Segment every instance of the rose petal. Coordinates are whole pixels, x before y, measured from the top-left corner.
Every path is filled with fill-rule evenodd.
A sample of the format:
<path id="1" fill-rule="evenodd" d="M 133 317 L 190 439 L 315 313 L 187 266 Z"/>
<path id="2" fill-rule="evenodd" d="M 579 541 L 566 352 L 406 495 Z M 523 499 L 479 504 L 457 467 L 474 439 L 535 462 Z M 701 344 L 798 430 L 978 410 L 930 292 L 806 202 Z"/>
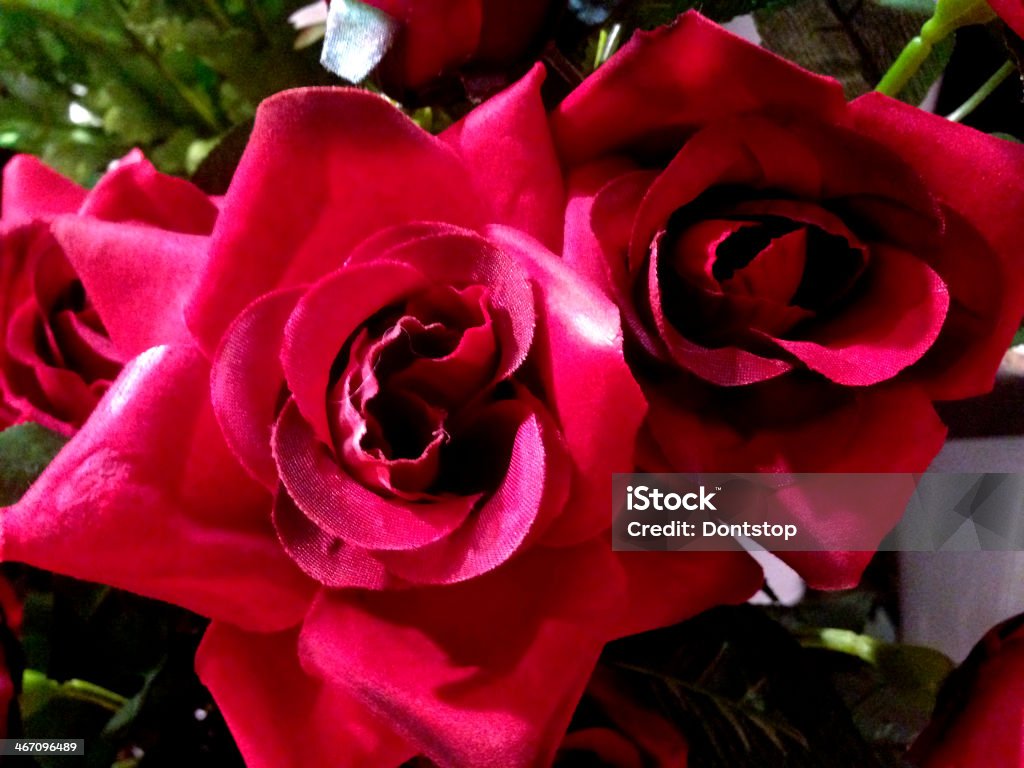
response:
<path id="1" fill-rule="evenodd" d="M 34 157 L 27 155 L 17 155 L 3 167 L 2 201 L 0 216 L 6 224 L 33 219 L 46 219 L 56 215 L 75 212 L 85 199 L 86 191 L 73 182 L 54 171 Z"/>
<path id="2" fill-rule="evenodd" d="M 623 48 L 567 98 L 551 116 L 558 154 L 572 166 L 625 147 L 651 153 L 662 147 L 675 147 L 695 128 L 728 117 L 765 108 L 817 117 L 826 121 L 843 121 L 845 99 L 837 81 L 815 75 L 730 33 L 691 10 L 670 25 L 650 32 L 637 32 Z"/>
<path id="3" fill-rule="evenodd" d="M 422 547 L 449 534 L 467 517 L 477 497 L 450 497 L 426 503 L 406 502 L 397 498 L 387 498 L 364 487 L 346 473 L 318 440 L 291 399 L 282 411 L 274 431 L 272 445 L 280 476 L 295 504 L 319 527 L 350 544 L 367 549 L 400 550 Z"/>
<path id="4" fill-rule="evenodd" d="M 399 41 L 382 63 L 380 74 L 386 83 L 394 83 L 395 87 L 418 88 L 468 59 L 477 47 L 483 19 L 481 0 L 370 0 L 370 4 L 404 23 Z"/>
<path id="5" fill-rule="evenodd" d="M 867 386 L 895 377 L 898 373 L 921 358 L 939 335 L 949 306 L 948 292 L 941 278 L 923 262 L 900 250 L 879 245 L 874 248 L 871 266 L 860 282 L 864 292 L 834 318 L 807 332 L 808 340 L 777 338 L 772 341 L 833 382 L 852 386 Z"/>
<path id="6" fill-rule="evenodd" d="M 284 376 L 280 356 L 285 324 L 305 289 L 298 288 L 279 291 L 262 297 L 247 307 L 229 327 L 213 359 L 211 382 L 211 396 L 213 408 L 227 443 L 244 468 L 271 491 L 278 486 L 278 474 L 271 450 L 271 434 L 277 417 L 284 385 Z"/>
<path id="7" fill-rule="evenodd" d="M 140 356 L 128 366 L 75 438 L 63 449 L 19 503 L 0 512 L 4 558 L 172 602 L 197 612 L 257 630 L 277 630 L 294 624 L 306 611 L 313 585 L 284 555 L 270 524 L 270 497 L 242 473 L 222 441 L 209 404 L 209 367 L 201 355 L 192 349 L 156 347 Z"/>
<path id="8" fill-rule="evenodd" d="M 320 528 L 299 509 L 282 488 L 276 495 L 273 516 L 274 525 L 279 539 L 291 558 L 306 574 L 325 587 L 334 588 L 354 587 L 368 589 L 392 589 L 404 586 L 402 582 L 389 574 L 379 560 L 366 550 L 351 546 Z"/>
<path id="9" fill-rule="evenodd" d="M 539 313 L 532 360 L 541 377 L 548 405 L 559 423 L 566 448 L 573 461 L 575 472 L 569 504 L 544 537 L 545 543 L 574 543 L 586 539 L 610 526 L 611 474 L 632 470 L 635 437 L 646 410 L 646 403 L 623 357 L 621 321 L 616 307 L 597 287 L 583 281 L 543 247 L 518 231 L 496 226 L 487 233 L 507 251 L 515 254 L 530 274 L 543 310 Z"/>
<path id="10" fill-rule="evenodd" d="M 79 214 L 113 222 L 126 222 L 148 225 L 173 232 L 208 236 L 212 230 L 217 216 L 217 209 L 205 193 L 187 181 L 157 172 L 153 165 L 139 153 L 130 157 L 105 174 L 87 196 Z"/>
<path id="11" fill-rule="evenodd" d="M 380 552 L 377 556 L 391 572 L 410 582 L 418 584 L 450 584 L 473 578 L 496 568 L 513 556 L 521 546 L 547 505 L 554 504 L 558 513 L 565 500 L 567 484 L 558 470 L 566 470 L 551 455 L 556 448 L 550 435 L 551 425 L 544 426 L 541 415 L 525 411 L 523 401 L 510 400 L 499 402 L 482 413 L 474 427 L 485 432 L 489 440 L 504 440 L 510 427 L 514 430 L 512 450 L 507 462 L 508 469 L 500 483 L 458 529 L 434 543 L 411 551 Z"/>
<path id="12" fill-rule="evenodd" d="M 375 717 L 342 689 L 308 676 L 298 664 L 296 633 L 260 634 L 245 632 L 224 623 L 214 622 L 207 631 L 196 654 L 196 669 L 202 682 L 210 689 L 249 768 L 304 768 L 329 765 L 341 768 L 369 768 L 385 765 L 399 765 L 415 755 L 415 751 L 396 736 L 386 723 Z"/>
<path id="13" fill-rule="evenodd" d="M 944 443 L 946 429 L 937 416 L 927 394 L 916 386 L 878 386 L 857 390 L 826 384 L 807 375 L 793 375 L 741 390 L 724 390 L 679 379 L 646 388 L 651 410 L 646 426 L 672 471 L 810 473 L 923 472 Z M 812 588 L 847 588 L 855 586 L 872 552 L 780 552 L 780 556 L 796 568 Z M 897 518 L 880 516 L 861 520 L 880 540 Z M 816 527 L 812 518 L 800 522 L 827 539 L 831 522 Z"/>
<path id="14" fill-rule="evenodd" d="M 323 594 L 307 618 L 300 640 L 300 654 L 306 665 L 330 683 L 344 687 L 353 697 L 382 716 L 426 756 L 439 764 L 510 768 L 549 764 L 616 616 L 622 595 L 606 542 L 586 547 L 532 552 L 484 576 L 451 586 L 378 593 L 337 592 Z"/>
<path id="15" fill-rule="evenodd" d="M 986 391 L 991 387 L 991 377 L 1024 312 L 1024 283 L 1011 277 L 1020 272 L 1020 252 L 1019 212 L 1024 208 L 1024 147 L 949 121 L 877 94 L 869 94 L 853 101 L 850 106 L 858 131 L 890 149 L 918 173 L 938 200 L 980 234 L 1002 265 L 1005 295 L 1002 300 L 988 306 L 985 315 L 992 316 L 991 329 L 985 338 L 972 341 L 984 347 L 985 353 L 958 360 L 954 370 L 936 387 L 938 396 L 961 398 Z M 967 278 L 958 270 L 959 281 L 948 280 L 954 301 L 961 291 L 957 284 Z M 991 267 L 976 265 L 976 271 L 980 273 Z"/>
<path id="16" fill-rule="evenodd" d="M 1008 307 L 1016 290 L 1014 276 L 1017 272 L 1011 270 L 971 224 L 953 211 L 946 211 L 944 231 L 940 246 L 928 252 L 930 263 L 943 280 L 949 292 L 949 309 L 939 337 L 920 361 L 907 374 L 928 390 L 934 400 L 962 399 L 990 390 L 1007 347 L 1009 336 L 1018 325 Z M 962 258 L 965 253 L 972 254 L 970 259 Z"/>
<path id="17" fill-rule="evenodd" d="M 132 357 L 155 345 L 191 342 L 191 337 L 184 323 L 183 308 L 205 264 L 208 241 L 205 237 L 175 233 L 143 226 L 102 222 L 80 217 L 64 216 L 54 221 L 53 232 L 83 284 L 110 337 L 124 357 Z"/>
<path id="18" fill-rule="evenodd" d="M 735 552 L 616 552 L 615 557 L 627 576 L 628 612 L 622 619 L 616 634 L 621 637 L 679 623 L 715 606 L 725 604 L 739 604 L 750 598 L 764 583 L 764 575 L 758 563 L 738 546 Z"/>
<path id="19" fill-rule="evenodd" d="M 347 342 L 361 325 L 379 311 L 399 302 L 427 283 L 427 279 L 422 273 L 405 265 L 388 261 L 379 261 L 368 264 L 348 266 L 324 278 L 306 292 L 298 302 L 285 328 L 284 340 L 281 350 L 281 362 L 289 388 L 301 413 L 322 443 L 331 444 L 331 434 L 327 418 L 327 400 L 332 366 Z"/>
<path id="20" fill-rule="evenodd" d="M 200 288 L 188 309 L 188 321 L 205 350 L 212 352 L 232 318 L 254 299 L 275 288 L 292 286 L 318 279 L 338 268 L 354 245 L 380 229 L 400 222 L 432 220 L 473 227 L 483 218 L 471 181 L 455 153 L 425 132 L 381 98 L 355 90 L 312 88 L 282 92 L 264 101 L 258 111 L 255 128 L 224 203 L 214 235 L 210 261 Z"/>
<path id="21" fill-rule="evenodd" d="M 482 198 L 490 202 L 493 222 L 515 227 L 535 237 L 555 252 L 561 251 L 562 217 L 565 196 L 560 165 L 555 154 L 546 112 L 539 93 L 546 74 L 543 65 L 536 64 L 529 73 L 514 85 L 485 102 L 443 133 L 442 138 L 457 150 L 465 160 Z"/>

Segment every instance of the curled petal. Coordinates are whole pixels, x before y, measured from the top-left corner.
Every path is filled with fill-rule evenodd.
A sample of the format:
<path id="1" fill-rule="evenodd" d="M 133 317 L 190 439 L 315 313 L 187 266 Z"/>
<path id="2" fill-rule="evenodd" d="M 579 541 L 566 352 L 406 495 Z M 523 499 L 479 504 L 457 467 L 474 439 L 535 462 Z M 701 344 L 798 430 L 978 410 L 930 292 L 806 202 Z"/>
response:
<path id="1" fill-rule="evenodd" d="M 281 479 L 300 510 L 325 532 L 361 548 L 387 550 L 406 550 L 424 546 L 451 533 L 469 515 L 477 496 L 449 497 L 423 503 L 409 502 L 396 498 L 387 498 L 363 486 L 340 467 L 325 445 L 319 442 L 292 399 L 282 411 L 273 434 L 273 451 Z"/>
<path id="2" fill-rule="evenodd" d="M 214 357 L 211 374 L 211 396 L 213 407 L 227 443 L 243 466 L 269 489 L 277 489 L 278 475 L 271 449 L 271 435 L 281 402 L 284 377 L 280 354 L 285 324 L 304 290 L 297 288 L 276 292 L 260 298 L 244 310 L 228 329 Z"/>
<path id="3" fill-rule="evenodd" d="M 351 89 L 311 88 L 281 92 L 260 104 L 254 130 L 224 202 L 214 235 L 209 265 L 188 311 L 188 321 L 204 349 L 212 353 L 228 324 L 250 302 L 273 289 L 312 282 L 337 269 L 357 242 L 396 222 L 433 220 L 474 227 L 485 218 L 467 173 L 455 152 L 416 126 L 397 109 L 379 97 Z"/>

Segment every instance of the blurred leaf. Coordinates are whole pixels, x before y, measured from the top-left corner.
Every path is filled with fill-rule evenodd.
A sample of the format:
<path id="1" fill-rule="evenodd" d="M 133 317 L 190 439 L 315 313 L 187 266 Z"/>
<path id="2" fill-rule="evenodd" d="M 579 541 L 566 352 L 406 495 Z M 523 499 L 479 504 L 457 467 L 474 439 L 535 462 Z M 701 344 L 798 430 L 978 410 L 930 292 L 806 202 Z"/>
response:
<path id="1" fill-rule="evenodd" d="M 842 84 L 849 99 L 872 90 L 906 44 L 916 35 L 931 14 L 884 6 L 876 0 L 801 0 L 787 7 L 761 11 L 755 14 L 758 30 L 766 47 L 811 71 L 837 78 Z M 952 50 L 952 41 L 937 47 L 925 67 L 900 95 L 900 99 L 916 105 L 922 101 L 928 89 L 944 69 Z"/>
<path id="2" fill-rule="evenodd" d="M 12 505 L 19 499 L 67 441 L 65 437 L 34 423 L 23 423 L 8 428 L 0 433 L 0 506 Z"/>

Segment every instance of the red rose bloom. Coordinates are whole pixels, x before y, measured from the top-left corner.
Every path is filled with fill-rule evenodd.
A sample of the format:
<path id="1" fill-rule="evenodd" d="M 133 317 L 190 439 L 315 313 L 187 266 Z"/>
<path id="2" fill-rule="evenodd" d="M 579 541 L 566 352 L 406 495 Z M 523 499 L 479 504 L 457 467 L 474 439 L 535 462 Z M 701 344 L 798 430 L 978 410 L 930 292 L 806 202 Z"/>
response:
<path id="1" fill-rule="evenodd" d="M 214 618 L 197 658 L 198 671 L 220 706 L 250 767 L 323 765 L 396 765 L 419 753 L 442 765 L 533 766 L 551 761 L 604 644 L 613 637 L 677 621 L 715 603 L 745 599 L 760 583 L 759 570 L 742 554 L 615 556 L 608 547 L 612 471 L 629 471 L 645 404 L 623 358 L 620 315 L 612 302 L 547 250 L 560 240 L 563 189 L 538 91 L 540 70 L 496 100 L 522 118 L 481 135 L 490 113 L 472 114 L 443 140 L 426 134 L 383 100 L 358 91 L 316 89 L 287 92 L 265 102 L 217 222 L 207 267 L 186 311 L 196 342 L 155 346 L 130 363 L 89 420 L 23 498 L 2 516 L 4 556 L 175 602 Z M 466 168 L 499 157 L 517 162 L 476 182 Z"/>
<path id="2" fill-rule="evenodd" d="M 378 72 L 389 91 L 397 93 L 422 87 L 443 76 L 465 67 L 481 73 L 510 67 L 524 58 L 537 39 L 554 4 L 548 0 L 370 0 L 367 3 L 385 12 L 400 24 L 395 44 L 381 63 Z"/>
<path id="3" fill-rule="evenodd" d="M 910 754 L 913 764 L 922 768 L 1018 768 L 1024 761 L 1024 627 L 1019 617 L 992 629 L 984 636 L 961 666 L 951 674 L 940 693 L 932 722 L 915 743 Z"/>
<path id="4" fill-rule="evenodd" d="M 604 286 L 623 311 L 628 355 L 650 405 L 640 466 L 648 471 L 915 472 L 927 468 L 946 433 L 932 403 L 986 392 L 1022 314 L 1024 286 L 1018 279 L 1022 252 L 1015 222 L 1024 202 L 1024 149 L 872 93 L 847 105 L 837 82 L 804 71 L 689 12 L 669 27 L 638 35 L 561 104 L 552 118 L 555 146 L 569 179 L 564 250 L 565 260 Z M 790 555 L 813 585 L 834 587 L 854 584 L 869 554 Z M 800 519 L 802 533 L 817 536 L 825 549 L 865 514 L 855 509 Z M 880 538 L 893 520 L 871 521 Z"/>
<path id="5" fill-rule="evenodd" d="M 217 211 L 207 197 L 186 182 L 159 174 L 138 154 L 132 154 L 88 193 L 28 156 L 15 157 L 5 168 L 0 236 L 0 409 L 6 424 L 20 420 L 31 420 L 70 435 L 84 422 L 126 361 L 141 349 L 134 339 L 141 324 L 164 323 L 168 335 L 176 325 L 182 331 L 181 304 L 152 307 L 126 305 L 120 291 L 136 279 L 169 282 L 167 290 L 177 290 L 176 282 L 189 280 L 196 274 L 175 250 L 189 249 L 189 235 L 210 233 Z M 161 228 L 167 236 L 158 249 L 142 256 L 134 251 L 141 228 Z M 109 335 L 105 319 L 118 315 L 130 320 L 131 327 L 114 326 L 118 331 Z M 94 283 L 104 282 L 94 295 Z"/>

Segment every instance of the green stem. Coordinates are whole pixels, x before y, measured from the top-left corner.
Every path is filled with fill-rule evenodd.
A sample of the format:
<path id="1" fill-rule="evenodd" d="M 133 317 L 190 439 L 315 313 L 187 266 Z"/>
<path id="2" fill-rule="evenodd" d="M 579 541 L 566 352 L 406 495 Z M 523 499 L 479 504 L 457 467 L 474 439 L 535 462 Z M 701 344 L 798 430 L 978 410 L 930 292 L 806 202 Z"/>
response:
<path id="1" fill-rule="evenodd" d="M 927 60 L 934 46 L 928 41 L 918 36 L 911 40 L 885 74 L 877 86 L 875 91 L 894 97 L 902 91 Z"/>
<path id="2" fill-rule="evenodd" d="M 61 685 L 60 689 L 62 697 L 93 704 L 114 713 L 118 711 L 129 701 L 126 697 L 89 682 L 77 679 L 71 679 Z"/>
<path id="3" fill-rule="evenodd" d="M 947 119 L 953 122 L 960 122 L 969 115 L 997 88 L 1016 70 L 1015 66 L 1012 61 L 1008 61 L 998 70 L 973 94 L 962 104 L 947 116 Z"/>

